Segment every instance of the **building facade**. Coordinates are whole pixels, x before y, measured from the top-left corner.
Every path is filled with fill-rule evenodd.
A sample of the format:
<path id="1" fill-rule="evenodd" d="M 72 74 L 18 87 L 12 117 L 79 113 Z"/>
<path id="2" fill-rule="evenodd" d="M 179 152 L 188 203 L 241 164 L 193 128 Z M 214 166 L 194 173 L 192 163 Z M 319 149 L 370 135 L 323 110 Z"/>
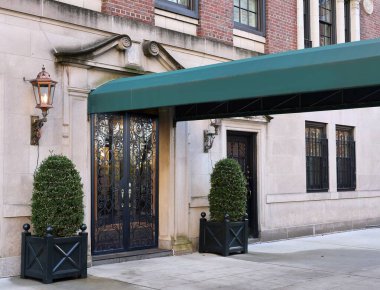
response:
<path id="1" fill-rule="evenodd" d="M 380 5 L 377 1 L 341 0 L 208 0 L 99 0 L 63 1 L 41 0 L 0 1 L 0 170 L 0 277 L 20 274 L 20 234 L 24 223 L 30 221 L 30 202 L 33 184 L 33 173 L 42 159 L 53 153 L 66 155 L 73 160 L 81 174 L 85 195 L 85 223 L 89 225 L 90 243 L 89 257 L 148 248 L 169 249 L 179 253 L 197 250 L 200 212 L 207 211 L 210 172 L 216 161 L 227 156 L 240 160 L 249 182 L 248 195 L 248 211 L 252 236 L 263 241 L 359 228 L 380 223 L 380 179 L 378 175 L 380 131 L 377 125 L 379 108 L 371 108 L 184 122 L 173 124 L 170 109 L 164 108 L 141 115 L 125 113 L 88 115 L 87 104 L 90 91 L 114 79 L 195 67 L 286 51 L 380 37 Z M 31 116 L 38 116 L 30 83 L 24 80 L 35 78 L 43 65 L 57 83 L 54 104 L 41 131 L 40 145 L 31 145 Z M 217 127 L 219 132 L 212 140 L 205 137 Z"/>

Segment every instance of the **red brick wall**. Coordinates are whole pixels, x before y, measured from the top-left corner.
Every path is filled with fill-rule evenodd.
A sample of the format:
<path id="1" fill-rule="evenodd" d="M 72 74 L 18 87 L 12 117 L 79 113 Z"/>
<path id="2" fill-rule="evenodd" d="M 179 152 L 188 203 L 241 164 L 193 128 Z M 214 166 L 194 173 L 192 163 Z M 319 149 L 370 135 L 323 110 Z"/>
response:
<path id="1" fill-rule="evenodd" d="M 154 20 L 154 0 L 102 0 L 102 12 L 111 15 L 113 15 L 135 19 L 147 23 L 153 24 Z"/>
<path id="2" fill-rule="evenodd" d="M 233 0 L 199 0 L 199 19 L 198 36 L 222 42 L 231 45 L 233 44 Z"/>
<path id="3" fill-rule="evenodd" d="M 278 52 L 297 49 L 297 0 L 266 0 L 266 44 L 265 49 L 266 53 L 276 53 Z"/>
<path id="4" fill-rule="evenodd" d="M 363 7 L 360 3 L 360 7 L 361 13 L 360 11 L 361 33 L 361 40 L 368 39 L 376 38 L 380 37 L 380 2 L 379 0 L 373 0 L 374 6 L 373 14 L 369 15 L 365 12 Z"/>

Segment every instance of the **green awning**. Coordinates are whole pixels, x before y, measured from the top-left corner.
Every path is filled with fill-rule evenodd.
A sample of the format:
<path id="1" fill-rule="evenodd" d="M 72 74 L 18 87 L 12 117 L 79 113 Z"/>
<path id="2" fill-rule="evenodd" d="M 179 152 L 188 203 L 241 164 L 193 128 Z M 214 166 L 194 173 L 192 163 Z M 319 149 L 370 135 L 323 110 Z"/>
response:
<path id="1" fill-rule="evenodd" d="M 371 40 L 293 51 L 183 70 L 119 79 L 107 83 L 92 91 L 89 97 L 88 110 L 90 114 L 108 112 L 139 110 L 163 107 L 176 107 L 176 120 L 200 119 L 210 117 L 228 117 L 232 116 L 305 111 L 379 105 L 380 101 L 379 91 L 380 81 L 379 73 L 380 67 L 380 39 Z"/>

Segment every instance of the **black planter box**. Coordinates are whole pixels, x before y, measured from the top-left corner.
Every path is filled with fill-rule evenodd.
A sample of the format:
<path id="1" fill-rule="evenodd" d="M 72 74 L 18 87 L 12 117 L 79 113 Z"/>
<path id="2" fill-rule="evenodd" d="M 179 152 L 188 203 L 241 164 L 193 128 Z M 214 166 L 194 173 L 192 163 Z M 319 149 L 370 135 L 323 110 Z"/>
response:
<path id="1" fill-rule="evenodd" d="M 223 222 L 217 222 L 207 221 L 205 217 L 207 215 L 202 211 L 200 222 L 199 249 L 200 254 L 206 252 L 220 254 L 224 256 L 227 256 L 232 253 L 248 253 L 248 220 L 232 222 L 228 220 L 228 214 Z"/>
<path id="2" fill-rule="evenodd" d="M 48 230 L 45 237 L 32 236 L 29 231 L 30 225 L 24 225 L 25 232 L 22 233 L 21 264 L 21 278 L 34 278 L 42 280 L 43 283 L 52 283 L 53 280 L 65 278 L 87 278 L 87 242 L 88 234 L 84 232 L 86 228 L 82 226 L 82 231 L 78 236 L 66 237 L 55 237 L 51 235 L 51 231 Z"/>

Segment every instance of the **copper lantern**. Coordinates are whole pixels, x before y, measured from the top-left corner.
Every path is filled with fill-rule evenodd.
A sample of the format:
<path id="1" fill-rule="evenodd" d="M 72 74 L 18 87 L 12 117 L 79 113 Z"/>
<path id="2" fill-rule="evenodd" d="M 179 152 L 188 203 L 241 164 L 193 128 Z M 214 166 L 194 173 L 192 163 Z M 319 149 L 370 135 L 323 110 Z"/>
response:
<path id="1" fill-rule="evenodd" d="M 37 75 L 36 79 L 30 80 L 31 85 L 32 84 L 36 102 L 36 108 L 41 109 L 43 117 L 46 118 L 49 109 L 53 107 L 54 95 L 56 82 L 50 78 L 50 74 L 46 71 L 44 65 L 41 72 Z"/>

